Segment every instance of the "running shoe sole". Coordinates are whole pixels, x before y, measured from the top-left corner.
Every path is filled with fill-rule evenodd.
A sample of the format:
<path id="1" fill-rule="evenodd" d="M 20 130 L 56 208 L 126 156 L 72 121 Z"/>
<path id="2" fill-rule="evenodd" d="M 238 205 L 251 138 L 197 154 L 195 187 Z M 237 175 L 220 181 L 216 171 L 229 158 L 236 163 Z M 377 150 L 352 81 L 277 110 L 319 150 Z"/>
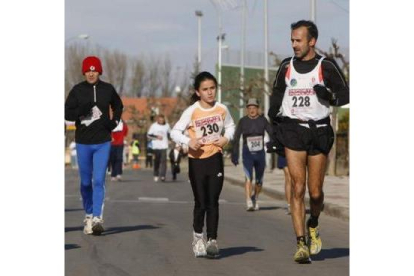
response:
<path id="1" fill-rule="evenodd" d="M 216 254 L 211 254 L 207 253 L 206 257 L 210 259 L 215 259 L 219 258 L 220 255 L 218 253 Z"/>
<path id="2" fill-rule="evenodd" d="M 219 256 L 219 250 L 214 248 L 207 248 L 206 251 L 207 255 L 205 256 L 208 258 L 215 259 L 213 258 L 218 258 Z"/>
<path id="3" fill-rule="evenodd" d="M 294 261 L 300 264 L 310 264 L 312 261 L 310 257 L 309 257 L 307 258 L 305 258 L 296 260 Z"/>
<path id="4" fill-rule="evenodd" d="M 102 224 L 99 223 L 97 224 L 92 227 L 93 235 L 101 235 L 102 232 L 104 232 L 104 228 L 103 228 Z"/>

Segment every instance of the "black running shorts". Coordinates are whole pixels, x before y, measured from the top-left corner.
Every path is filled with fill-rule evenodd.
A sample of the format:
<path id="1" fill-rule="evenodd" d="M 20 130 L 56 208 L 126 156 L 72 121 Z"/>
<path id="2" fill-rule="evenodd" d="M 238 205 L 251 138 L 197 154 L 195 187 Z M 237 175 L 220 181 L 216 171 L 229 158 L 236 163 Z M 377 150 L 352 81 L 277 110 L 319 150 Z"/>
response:
<path id="1" fill-rule="evenodd" d="M 310 155 L 316 155 L 322 153 L 327 155 L 331 149 L 333 145 L 334 139 L 334 133 L 331 125 L 315 128 L 315 134 L 313 134 L 311 128 L 299 125 L 298 123 L 284 122 L 279 125 L 279 130 L 277 134 L 278 140 L 286 147 L 292 150 L 299 151 L 306 151 Z"/>

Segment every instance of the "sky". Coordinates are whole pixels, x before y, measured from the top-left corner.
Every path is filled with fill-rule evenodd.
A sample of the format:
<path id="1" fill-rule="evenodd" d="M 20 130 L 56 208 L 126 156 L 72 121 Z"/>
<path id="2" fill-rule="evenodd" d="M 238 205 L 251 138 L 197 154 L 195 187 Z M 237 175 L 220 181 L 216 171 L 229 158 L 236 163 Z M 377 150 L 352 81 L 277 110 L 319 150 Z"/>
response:
<path id="1" fill-rule="evenodd" d="M 197 54 L 198 22 L 194 11 L 199 10 L 203 12 L 201 25 L 202 47 L 202 69 L 212 71 L 217 60 L 218 13 L 210 0 L 181 0 L 177 1 L 161 0 L 91 0 L 87 1 L 77 0 L 66 0 L 65 5 L 65 44 L 76 43 L 88 43 L 92 45 L 97 44 L 108 49 L 116 49 L 132 56 L 169 55 L 176 69 L 191 68 Z M 290 24 L 301 19 L 310 19 L 311 8 L 309 0 L 268 0 L 268 32 L 269 50 L 284 56 L 290 56 L 292 52 L 290 45 Z M 349 50 L 349 0 L 316 0 L 316 22 L 318 26 L 320 35 L 317 46 L 322 49 L 328 50 L 331 44 L 331 39 L 335 38 L 347 57 Z M 264 46 L 264 0 L 247 0 L 246 43 L 246 51 L 263 52 Z M 242 10 L 240 6 L 222 11 L 222 20 L 223 32 L 227 34 L 225 44 L 229 46 L 229 50 L 240 50 L 241 46 L 242 24 Z M 83 41 L 74 38 L 81 34 L 88 34 L 89 38 Z M 242 4 L 242 0 L 224 0 L 230 3 Z"/>

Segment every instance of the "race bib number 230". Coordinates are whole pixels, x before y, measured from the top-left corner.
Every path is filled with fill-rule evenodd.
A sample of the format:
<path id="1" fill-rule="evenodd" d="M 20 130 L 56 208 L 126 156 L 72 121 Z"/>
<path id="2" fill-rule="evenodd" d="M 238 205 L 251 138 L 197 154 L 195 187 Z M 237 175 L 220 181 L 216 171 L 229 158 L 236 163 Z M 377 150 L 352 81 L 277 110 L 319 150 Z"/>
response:
<path id="1" fill-rule="evenodd" d="M 222 118 L 220 115 L 215 115 L 207 117 L 206 117 L 194 120 L 194 125 L 196 133 L 196 137 L 202 139 L 200 140 L 202 144 L 208 144 L 213 142 L 214 141 L 219 139 L 224 125 Z"/>

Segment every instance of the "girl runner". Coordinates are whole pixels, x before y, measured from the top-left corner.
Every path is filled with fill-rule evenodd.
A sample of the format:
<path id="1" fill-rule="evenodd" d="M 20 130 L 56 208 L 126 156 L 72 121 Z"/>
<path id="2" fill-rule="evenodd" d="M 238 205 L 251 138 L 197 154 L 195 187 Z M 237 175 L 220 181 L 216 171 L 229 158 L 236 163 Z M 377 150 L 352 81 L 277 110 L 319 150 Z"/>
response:
<path id="1" fill-rule="evenodd" d="M 216 78 L 208 72 L 201 72 L 195 78 L 194 84 L 195 92 L 192 96 L 192 100 L 193 104 L 185 110 L 171 132 L 172 139 L 177 143 L 188 145 L 189 149 L 189 176 L 194 196 L 193 227 L 193 251 L 196 257 L 205 256 L 214 258 L 219 256 L 219 249 L 217 241 L 217 234 L 219 215 L 219 205 L 218 201 L 222 189 L 224 174 L 222 149 L 232 138 L 235 130 L 235 126 L 233 120 L 227 107 L 215 100 L 217 84 Z M 205 213 L 206 214 L 207 236 L 207 243 L 204 239 L 203 230 Z M 188 130 L 188 136 L 183 134 L 184 130 Z"/>

